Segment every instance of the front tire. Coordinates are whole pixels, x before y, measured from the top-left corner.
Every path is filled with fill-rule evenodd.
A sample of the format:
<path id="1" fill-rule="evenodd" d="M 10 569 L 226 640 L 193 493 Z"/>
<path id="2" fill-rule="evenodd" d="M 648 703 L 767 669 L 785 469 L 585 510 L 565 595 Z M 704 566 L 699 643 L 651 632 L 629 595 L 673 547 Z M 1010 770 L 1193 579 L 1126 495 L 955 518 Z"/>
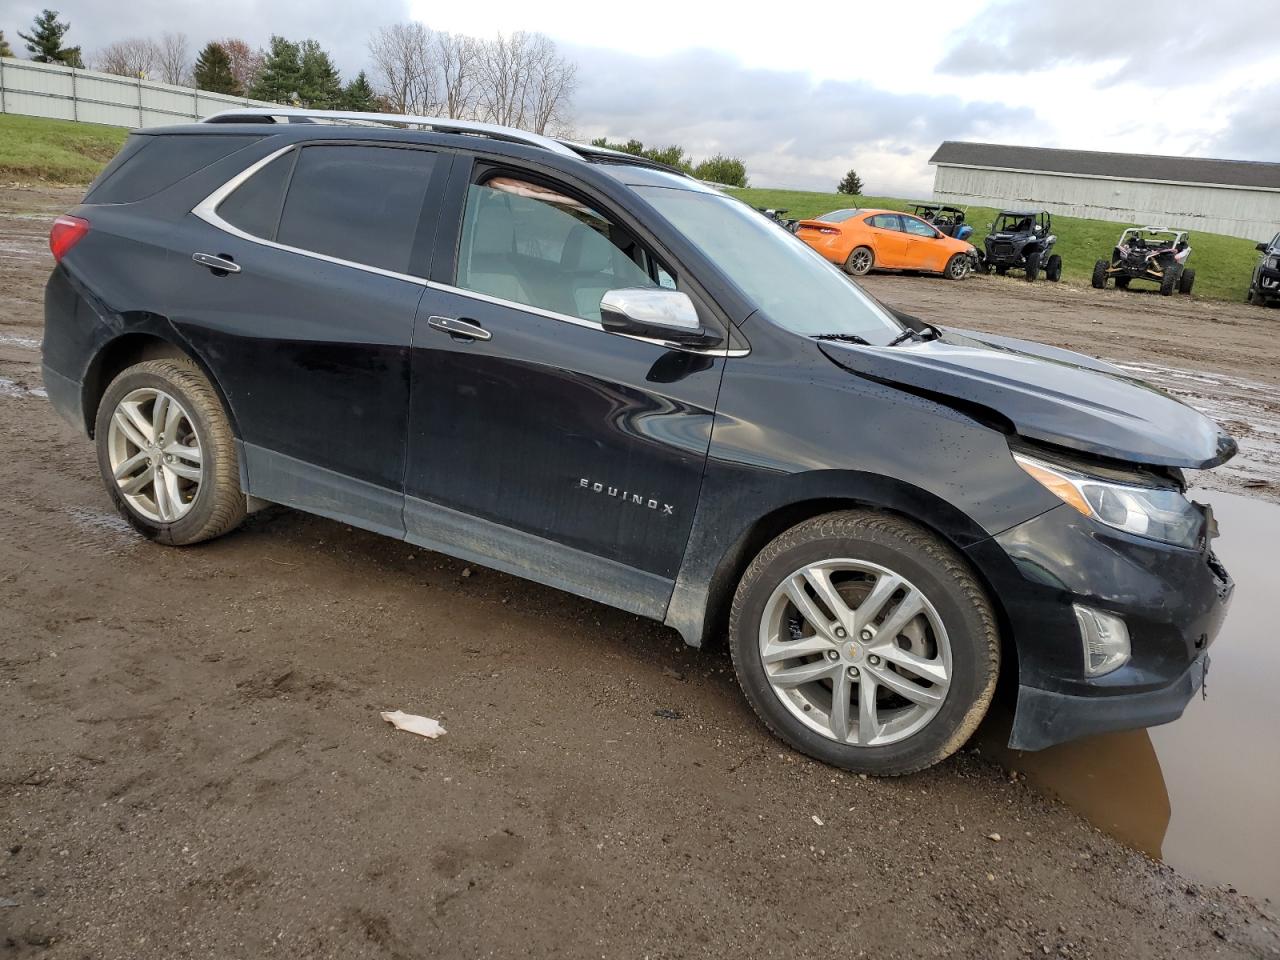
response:
<path id="1" fill-rule="evenodd" d="M 1092 272 L 1091 285 L 1098 290 L 1106 288 L 1107 274 L 1110 264 L 1108 260 L 1097 260 Z"/>
<path id="2" fill-rule="evenodd" d="M 1045 279 L 1051 282 L 1056 282 L 1060 281 L 1062 274 L 1062 257 L 1053 253 L 1048 259 L 1045 269 Z"/>
<path id="3" fill-rule="evenodd" d="M 237 527 L 246 514 L 246 500 L 240 488 L 238 460 L 232 431 L 221 402 L 209 381 L 190 360 L 167 358 L 147 361 L 125 369 L 110 383 L 100 402 L 96 417 L 95 438 L 101 475 L 118 511 L 145 537 L 170 545 L 186 545 L 217 537 Z"/>
<path id="4" fill-rule="evenodd" d="M 1171 296 L 1177 288 L 1181 277 L 1181 268 L 1175 265 L 1167 268 L 1161 280 L 1159 291 L 1161 296 Z"/>
<path id="5" fill-rule="evenodd" d="M 860 246 L 853 249 L 846 259 L 844 266 L 845 271 L 853 276 L 864 276 L 874 267 L 874 253 L 869 247 Z"/>
<path id="6" fill-rule="evenodd" d="M 1033 282 L 1038 278 L 1040 270 L 1040 252 L 1029 252 L 1025 258 L 1025 279 L 1029 282 Z"/>
<path id="7" fill-rule="evenodd" d="M 944 276 L 950 280 L 957 281 L 965 279 L 968 275 L 970 271 L 970 260 L 968 255 L 963 253 L 959 253 L 952 256 L 947 263 L 944 269 Z"/>
<path id="8" fill-rule="evenodd" d="M 755 712 L 773 733 L 802 753 L 851 771 L 888 776 L 910 773 L 935 764 L 958 750 L 975 730 L 991 703 L 1000 664 L 1000 647 L 994 611 L 981 586 L 958 555 L 932 533 L 896 516 L 849 510 L 820 516 L 794 527 L 768 544 L 749 566 L 736 591 L 730 616 L 731 649 L 737 678 Z"/>
<path id="9" fill-rule="evenodd" d="M 1185 295 L 1190 295 L 1192 291 L 1196 274 L 1194 269 L 1188 269 L 1184 268 L 1181 274 L 1178 285 L 1178 293 Z"/>

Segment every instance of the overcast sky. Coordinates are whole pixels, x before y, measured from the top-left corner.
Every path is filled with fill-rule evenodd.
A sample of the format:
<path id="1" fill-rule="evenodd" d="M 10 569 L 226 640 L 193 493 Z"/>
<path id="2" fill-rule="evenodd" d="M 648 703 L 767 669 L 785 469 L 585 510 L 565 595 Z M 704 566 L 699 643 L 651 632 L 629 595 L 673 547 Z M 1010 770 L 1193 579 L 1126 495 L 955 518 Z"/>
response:
<path id="1" fill-rule="evenodd" d="M 93 0 L 63 0 L 58 6 L 88 56 L 108 41 L 181 29 L 197 44 L 231 33 L 263 46 L 271 33 L 321 41 L 347 76 L 365 65 L 367 36 L 378 25 L 416 17 L 432 28 L 486 36 L 518 29 L 543 31 L 580 65 L 574 129 L 579 139 L 636 137 L 650 144 L 679 143 L 697 159 L 719 151 L 743 157 L 754 185 L 830 190 L 848 167 L 856 167 L 871 194 L 928 197 L 933 177 L 926 159 L 943 139 L 1280 161 L 1280 44 L 1265 9 L 1274 0 L 1179 0 L 1118 4 L 1114 0 L 856 3 L 813 2 L 778 5 L 766 17 L 751 15 L 749 6 L 702 5 L 654 0 L 645 4 L 488 2 L 455 5 L 406 0 L 362 4 L 344 0 L 134 0 L 126 8 Z M 15 42 L 42 4 L 0 0 L 0 28 Z"/>

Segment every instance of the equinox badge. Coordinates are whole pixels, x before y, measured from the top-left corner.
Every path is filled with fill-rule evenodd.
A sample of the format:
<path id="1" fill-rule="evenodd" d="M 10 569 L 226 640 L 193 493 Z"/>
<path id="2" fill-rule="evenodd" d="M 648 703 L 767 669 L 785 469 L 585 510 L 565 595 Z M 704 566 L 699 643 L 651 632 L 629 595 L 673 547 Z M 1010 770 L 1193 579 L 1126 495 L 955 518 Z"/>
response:
<path id="1" fill-rule="evenodd" d="M 603 494 L 621 501 L 653 510 L 659 510 L 664 515 L 674 515 L 674 505 L 661 502 L 656 499 L 648 498 L 641 494 L 596 482 L 591 481 L 587 478 L 580 478 L 579 483 L 580 488 L 599 494 Z"/>

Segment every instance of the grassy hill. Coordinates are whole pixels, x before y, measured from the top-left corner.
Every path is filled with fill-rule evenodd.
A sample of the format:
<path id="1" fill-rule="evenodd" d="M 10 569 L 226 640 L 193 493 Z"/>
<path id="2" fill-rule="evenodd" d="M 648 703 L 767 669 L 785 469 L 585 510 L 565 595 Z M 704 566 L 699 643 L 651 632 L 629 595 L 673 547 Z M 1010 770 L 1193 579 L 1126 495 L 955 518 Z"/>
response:
<path id="1" fill-rule="evenodd" d="M 0 114 L 0 181 L 49 182 L 68 184 L 87 184 L 121 147 L 128 131 L 117 127 L 5 114 Z"/>
<path id="2" fill-rule="evenodd" d="M 1192 255 L 1189 263 L 1196 271 L 1194 296 L 1243 301 L 1258 256 L 1254 241 L 1191 230 Z M 1108 257 L 1121 231 L 1128 224 L 1053 215 L 1053 231 L 1059 240 L 1054 250 L 1064 258 L 1064 279 L 1088 284 L 1095 260 Z M 753 189 L 733 190 L 731 194 L 754 206 L 788 210 L 787 216 L 800 219 L 811 218 L 836 209 L 857 206 L 909 211 L 913 202 L 891 198 L 855 197 L 834 193 Z M 998 211 L 992 208 L 969 206 L 966 220 L 975 227 L 972 242 L 979 247 Z M 1156 225 L 1178 227 L 1177 222 Z"/>

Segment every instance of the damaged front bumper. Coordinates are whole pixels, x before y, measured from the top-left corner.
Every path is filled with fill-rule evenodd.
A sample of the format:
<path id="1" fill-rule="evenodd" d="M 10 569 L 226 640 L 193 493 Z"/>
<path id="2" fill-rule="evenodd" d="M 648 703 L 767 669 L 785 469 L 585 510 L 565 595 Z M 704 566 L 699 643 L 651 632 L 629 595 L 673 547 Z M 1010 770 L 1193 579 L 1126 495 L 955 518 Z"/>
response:
<path id="1" fill-rule="evenodd" d="M 1017 705 L 1009 746 L 1034 751 L 1085 735 L 1151 726 L 1176 720 L 1202 684 L 1209 665 L 1208 649 L 1224 621 L 1235 584 L 1209 549 L 1188 549 L 1106 528 L 1064 504 L 968 550 L 1004 604 L 1005 620 L 1017 660 Z M 1087 676 L 1085 640 L 1075 610 L 1078 605 L 1102 611 L 1124 622 L 1130 641 L 1130 655 L 1122 667 L 1100 676 Z"/>

